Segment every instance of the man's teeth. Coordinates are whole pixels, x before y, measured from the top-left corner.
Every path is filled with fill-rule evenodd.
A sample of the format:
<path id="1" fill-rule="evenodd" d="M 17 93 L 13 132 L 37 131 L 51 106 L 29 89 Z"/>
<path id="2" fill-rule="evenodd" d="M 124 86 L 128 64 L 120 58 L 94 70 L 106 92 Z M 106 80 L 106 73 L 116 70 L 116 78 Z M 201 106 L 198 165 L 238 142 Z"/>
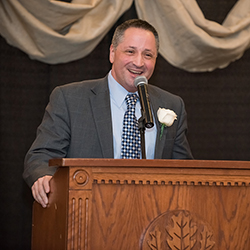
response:
<path id="1" fill-rule="evenodd" d="M 136 74 L 140 75 L 142 72 L 134 71 L 135 70 L 130 70 L 130 72 Z"/>

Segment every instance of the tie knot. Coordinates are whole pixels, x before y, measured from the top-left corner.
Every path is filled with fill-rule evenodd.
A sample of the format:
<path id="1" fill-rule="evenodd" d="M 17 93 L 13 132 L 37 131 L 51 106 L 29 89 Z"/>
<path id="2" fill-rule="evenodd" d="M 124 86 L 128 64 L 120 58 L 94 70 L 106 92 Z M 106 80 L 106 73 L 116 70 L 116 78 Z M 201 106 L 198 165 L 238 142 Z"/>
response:
<path id="1" fill-rule="evenodd" d="M 135 94 L 128 94 L 125 99 L 127 104 L 127 106 L 135 106 L 138 98 L 139 97 Z"/>

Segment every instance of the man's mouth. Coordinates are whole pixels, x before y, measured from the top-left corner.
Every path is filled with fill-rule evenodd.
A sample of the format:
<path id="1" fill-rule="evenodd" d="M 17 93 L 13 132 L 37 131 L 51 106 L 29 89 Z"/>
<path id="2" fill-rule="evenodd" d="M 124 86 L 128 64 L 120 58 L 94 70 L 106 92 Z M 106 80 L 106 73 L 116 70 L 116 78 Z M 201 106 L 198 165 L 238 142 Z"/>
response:
<path id="1" fill-rule="evenodd" d="M 137 75 L 141 75 L 143 72 L 142 71 L 138 71 L 129 69 L 129 73 L 130 72 Z"/>

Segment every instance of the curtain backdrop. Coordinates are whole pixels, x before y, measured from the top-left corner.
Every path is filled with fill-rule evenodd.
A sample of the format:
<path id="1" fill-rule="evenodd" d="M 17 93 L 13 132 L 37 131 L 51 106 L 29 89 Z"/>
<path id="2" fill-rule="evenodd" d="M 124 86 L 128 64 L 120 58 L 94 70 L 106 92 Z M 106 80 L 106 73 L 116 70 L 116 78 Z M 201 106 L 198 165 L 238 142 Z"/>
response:
<path id="1" fill-rule="evenodd" d="M 85 57 L 95 48 L 122 14 L 134 3 L 139 18 L 146 20 L 154 25 L 160 34 L 160 54 L 170 63 L 176 67 L 192 72 L 211 71 L 217 68 L 226 67 L 229 63 L 239 59 L 250 46 L 250 0 L 239 0 L 231 10 L 222 24 L 207 20 L 195 0 L 156 0 L 152 1 L 146 0 L 73 0 L 69 3 L 64 1 L 46 0 L 1 0 L 0 5 L 0 33 L 6 39 L 8 43 L 22 50 L 32 58 L 50 64 L 64 63 Z"/>

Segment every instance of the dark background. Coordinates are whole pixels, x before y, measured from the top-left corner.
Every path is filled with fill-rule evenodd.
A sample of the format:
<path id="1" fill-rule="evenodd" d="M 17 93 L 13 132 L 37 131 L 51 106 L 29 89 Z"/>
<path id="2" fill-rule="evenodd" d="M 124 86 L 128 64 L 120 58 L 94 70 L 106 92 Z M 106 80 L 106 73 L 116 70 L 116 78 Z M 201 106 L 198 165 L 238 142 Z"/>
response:
<path id="1" fill-rule="evenodd" d="M 93 52 L 85 58 L 65 64 L 51 65 L 32 60 L 23 52 L 7 44 L 4 38 L 0 36 L 0 62 L 1 110 L 0 125 L 1 131 L 0 200 L 1 204 L 0 219 L 0 249 L 22 250 L 30 248 L 32 216 L 32 200 L 31 192 L 22 178 L 24 156 L 35 137 L 36 129 L 40 122 L 51 91 L 56 86 L 74 81 L 102 77 L 109 71 L 111 65 L 108 60 L 110 43 L 115 27 L 122 22 L 128 19 L 137 17 L 134 4 L 130 9 L 122 16 Z M 242 58 L 230 64 L 227 68 L 203 73 L 190 73 L 174 67 L 159 55 L 155 72 L 151 79 L 150 83 L 161 87 L 184 98 L 188 115 L 189 132 L 188 137 L 195 158 L 210 160 L 250 160 L 249 138 L 250 122 L 249 110 L 250 104 L 250 83 L 249 79 L 250 59 L 250 52 L 248 49 Z M 198 2 L 206 18 L 221 23 L 237 0 L 218 0 L 214 1 L 200 0 Z"/>

